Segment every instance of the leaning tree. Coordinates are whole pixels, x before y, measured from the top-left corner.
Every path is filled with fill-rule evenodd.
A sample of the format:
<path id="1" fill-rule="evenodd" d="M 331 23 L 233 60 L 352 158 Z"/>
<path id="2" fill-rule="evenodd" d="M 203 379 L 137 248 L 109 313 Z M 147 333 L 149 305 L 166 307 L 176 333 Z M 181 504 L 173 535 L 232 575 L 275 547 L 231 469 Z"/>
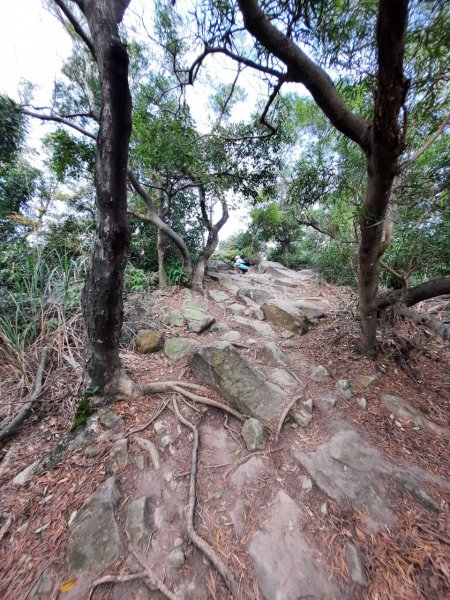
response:
<path id="1" fill-rule="evenodd" d="M 270 106 L 285 83 L 302 83 L 333 126 L 362 150 L 366 161 L 366 189 L 359 211 L 358 288 L 359 294 L 362 350 L 371 355 L 376 350 L 377 297 L 380 260 L 385 246 L 383 237 L 385 220 L 394 181 L 402 167 L 426 150 L 448 122 L 448 114 L 423 146 L 415 152 L 411 152 L 402 164 L 400 158 L 405 151 L 408 131 L 408 89 L 414 89 L 415 95 L 433 103 L 441 117 L 448 111 L 447 78 L 449 57 L 444 49 L 448 38 L 449 7 L 437 1 L 380 0 L 376 3 L 336 2 L 332 1 L 281 3 L 270 0 L 237 0 L 236 4 L 208 2 L 208 11 L 194 7 L 198 36 L 204 47 L 189 71 L 188 83 L 193 83 L 201 65 L 209 55 L 221 54 L 261 73 L 272 85 L 272 92 L 260 119 L 266 124 Z M 337 80 L 344 78 L 356 80 L 367 77 L 372 81 L 373 99 L 370 114 L 362 115 L 352 110 L 332 76 Z M 426 78 L 426 72 L 435 66 L 440 70 Z M 250 34 L 251 38 L 243 36 L 243 30 Z M 405 51 L 408 61 L 405 70 Z"/>

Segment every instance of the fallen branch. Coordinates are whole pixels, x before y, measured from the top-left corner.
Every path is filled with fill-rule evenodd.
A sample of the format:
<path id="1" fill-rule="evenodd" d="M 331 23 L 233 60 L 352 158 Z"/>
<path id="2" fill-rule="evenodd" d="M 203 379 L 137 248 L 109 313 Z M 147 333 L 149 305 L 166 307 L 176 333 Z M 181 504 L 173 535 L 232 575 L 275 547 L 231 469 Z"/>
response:
<path id="1" fill-rule="evenodd" d="M 173 407 L 176 415 L 183 425 L 192 431 L 193 437 L 192 457 L 190 478 L 189 501 L 186 513 L 188 535 L 193 544 L 203 553 L 220 574 L 232 595 L 235 600 L 239 600 L 240 597 L 237 583 L 226 566 L 219 557 L 213 548 L 202 538 L 196 533 L 194 525 L 194 518 L 196 499 L 196 481 L 199 438 L 197 427 L 182 415 L 179 409 L 175 397 L 173 400 Z"/>
<path id="2" fill-rule="evenodd" d="M 404 294 L 404 302 L 407 307 L 412 306 L 422 301 L 450 293 L 450 276 L 449 276 L 429 281 L 411 288 L 407 288 Z M 403 290 L 389 290 L 391 291 L 379 295 L 377 299 L 377 305 L 379 310 L 399 302 L 402 298 Z"/>
<path id="3" fill-rule="evenodd" d="M 443 338 L 445 340 L 450 340 L 450 324 L 445 323 L 427 314 L 416 311 L 401 304 L 395 308 L 397 313 L 412 320 L 415 324 L 424 326 L 433 331 Z"/>
<path id="4" fill-rule="evenodd" d="M 48 346 L 45 346 L 42 351 L 36 374 L 36 378 L 34 390 L 30 398 L 22 407 L 10 422 L 2 428 L 0 427 L 0 443 L 14 434 L 20 425 L 24 422 L 31 412 L 32 406 L 35 401 L 40 395 L 42 393 L 43 385 L 43 378 L 45 366 L 48 350 Z"/>

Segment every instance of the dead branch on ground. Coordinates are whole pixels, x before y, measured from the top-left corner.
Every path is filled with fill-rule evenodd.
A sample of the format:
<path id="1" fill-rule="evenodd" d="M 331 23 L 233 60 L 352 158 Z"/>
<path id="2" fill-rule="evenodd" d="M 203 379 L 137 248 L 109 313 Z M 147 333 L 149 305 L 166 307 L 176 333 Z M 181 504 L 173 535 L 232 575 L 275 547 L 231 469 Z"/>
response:
<path id="1" fill-rule="evenodd" d="M 43 391 L 43 379 L 48 350 L 48 346 L 45 346 L 42 351 L 39 363 L 37 370 L 34 390 L 30 398 L 23 406 L 13 418 L 2 427 L 3 424 L 0 425 L 0 442 L 1 442 L 12 436 L 29 415 L 31 411 L 33 404 Z"/>

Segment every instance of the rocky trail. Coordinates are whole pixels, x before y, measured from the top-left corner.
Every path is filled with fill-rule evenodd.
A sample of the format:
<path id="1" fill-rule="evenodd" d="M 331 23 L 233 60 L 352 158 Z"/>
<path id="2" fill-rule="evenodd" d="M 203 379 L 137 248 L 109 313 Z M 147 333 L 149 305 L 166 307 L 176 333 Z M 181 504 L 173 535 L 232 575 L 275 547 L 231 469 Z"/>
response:
<path id="1" fill-rule="evenodd" d="M 372 362 L 360 356 L 353 345 L 357 337 L 348 290 L 320 284 L 313 270 L 291 271 L 276 263 L 265 262 L 258 271 L 243 276 L 214 262 L 203 295 L 171 288 L 145 296 L 135 295 L 128 300 L 122 358 L 126 369 L 137 382 L 182 380 L 190 385 L 185 394 L 158 394 L 98 407 L 85 428 L 67 436 L 58 418 L 25 429 L 3 450 L 0 466 L 0 597 L 9 600 L 87 599 L 194 600 L 239 598 L 243 600 L 450 599 L 450 529 L 448 505 L 450 494 L 450 389 L 448 377 L 449 350 L 444 341 L 426 334 L 406 361 L 397 336 L 384 341 L 385 352 Z M 423 335 L 414 329 L 403 332 L 413 340 Z"/>

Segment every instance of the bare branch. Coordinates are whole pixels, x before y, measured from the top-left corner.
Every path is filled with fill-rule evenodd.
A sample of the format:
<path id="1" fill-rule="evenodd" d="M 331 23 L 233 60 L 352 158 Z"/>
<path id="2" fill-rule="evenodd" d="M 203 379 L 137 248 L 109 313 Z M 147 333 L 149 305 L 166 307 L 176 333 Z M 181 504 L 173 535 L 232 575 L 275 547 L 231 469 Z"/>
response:
<path id="1" fill-rule="evenodd" d="M 95 60 L 96 60 L 96 55 L 94 45 L 74 14 L 67 6 L 63 0 L 53 0 L 67 18 L 73 27 L 75 31 L 84 42 L 87 47 Z M 82 2 L 79 0 L 77 3 L 82 7 Z"/>
<path id="2" fill-rule="evenodd" d="M 402 170 L 409 166 L 422 156 L 426 151 L 432 144 L 442 133 L 447 125 L 450 121 L 450 111 L 443 120 L 437 130 L 432 134 L 429 137 L 422 147 L 413 154 L 414 155 L 400 164 L 400 170 Z"/>
<path id="3" fill-rule="evenodd" d="M 31 111 L 25 108 L 21 108 L 21 112 L 26 115 L 40 120 L 57 122 L 65 125 L 94 140 L 97 140 L 97 135 L 90 131 L 80 126 L 66 118 L 52 111 L 50 114 L 44 114 L 37 112 Z"/>

